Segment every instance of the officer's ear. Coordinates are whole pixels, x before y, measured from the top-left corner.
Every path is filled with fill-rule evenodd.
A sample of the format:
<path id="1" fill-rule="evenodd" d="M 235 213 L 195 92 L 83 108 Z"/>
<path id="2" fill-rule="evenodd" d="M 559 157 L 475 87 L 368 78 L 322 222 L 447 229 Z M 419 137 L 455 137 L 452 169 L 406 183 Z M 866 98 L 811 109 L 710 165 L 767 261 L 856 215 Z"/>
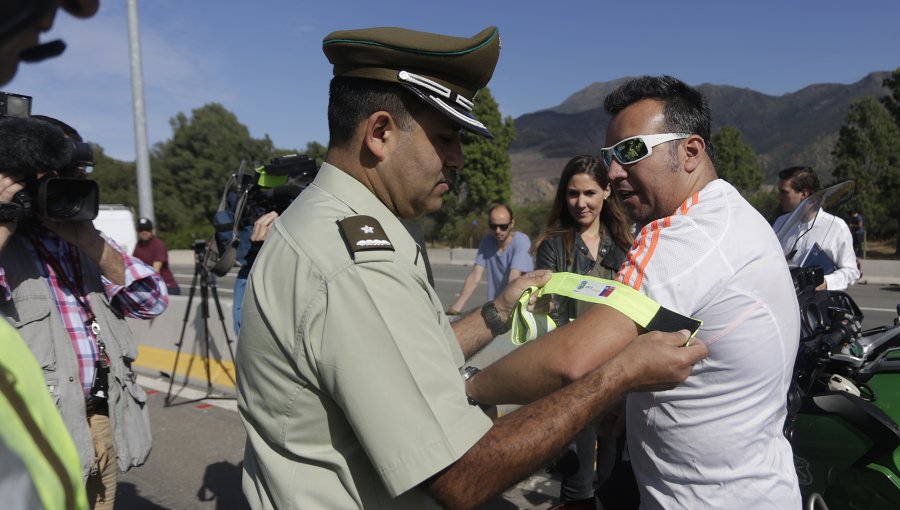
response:
<path id="1" fill-rule="evenodd" d="M 383 111 L 378 111 L 371 114 L 366 120 L 364 128 L 364 144 L 376 159 L 382 161 L 387 157 L 390 146 L 395 142 L 398 127 L 393 117 L 389 112 Z"/>

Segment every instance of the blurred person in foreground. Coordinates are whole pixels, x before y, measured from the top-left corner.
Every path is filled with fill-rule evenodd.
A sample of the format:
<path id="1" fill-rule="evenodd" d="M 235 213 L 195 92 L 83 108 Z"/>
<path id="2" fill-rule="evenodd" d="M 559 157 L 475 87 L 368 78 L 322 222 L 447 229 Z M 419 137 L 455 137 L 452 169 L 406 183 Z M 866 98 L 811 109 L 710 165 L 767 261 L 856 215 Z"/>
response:
<path id="1" fill-rule="evenodd" d="M 150 266 L 159 273 L 166 285 L 168 294 L 170 295 L 181 295 L 180 287 L 174 277 L 169 265 L 168 256 L 168 250 L 164 242 L 157 236 L 152 222 L 149 218 L 141 217 L 138 221 L 137 227 L 138 237 L 138 241 L 133 251 L 133 256 Z"/>
<path id="2" fill-rule="evenodd" d="M 16 73 L 20 61 L 35 62 L 59 55 L 66 48 L 62 41 L 52 41 L 48 43 L 39 43 L 40 34 L 51 29 L 58 8 L 61 7 L 71 15 L 82 18 L 88 18 L 95 14 L 99 6 L 99 0 L 4 0 L 0 5 L 0 86 L 10 81 Z"/>
<path id="3" fill-rule="evenodd" d="M 630 225 L 617 195 L 613 194 L 605 166 L 599 156 L 583 155 L 569 159 L 562 172 L 544 231 L 535 240 L 535 269 L 549 269 L 555 272 L 569 272 L 606 279 L 614 279 L 633 241 Z M 602 451 L 611 453 L 599 462 L 596 455 L 597 427 L 590 426 L 580 432 L 556 463 L 562 478 L 559 509 L 596 508 L 595 485 L 606 480 L 597 480 L 595 465 L 608 474 L 616 451 L 616 437 L 605 437 Z M 591 305 L 585 302 L 554 295 L 550 316 L 558 326 L 575 319 Z M 629 487 L 618 484 L 613 491 L 624 500 Z"/>
<path id="4" fill-rule="evenodd" d="M 794 250 L 790 260 L 797 265 L 804 266 L 808 264 L 807 259 L 808 255 L 818 252 L 825 255 L 829 260 L 824 263 L 825 280 L 816 290 L 845 290 L 859 279 L 860 274 L 853 245 L 853 237 L 845 221 L 838 217 L 819 208 L 798 223 L 795 234 L 782 237 L 785 250 Z M 778 199 L 784 214 L 776 218 L 772 228 L 777 232 L 793 212 L 805 198 L 821 190 L 820 179 L 813 168 L 802 166 L 796 166 L 781 170 L 778 174 Z"/>
<path id="5" fill-rule="evenodd" d="M 701 344 L 683 348 L 686 335 L 654 333 L 640 337 L 618 357 L 550 397 L 493 421 L 465 393 L 463 376 L 471 378 L 475 371 L 463 368 L 466 359 L 508 328 L 508 316 L 525 287 L 546 283 L 547 273 L 524 274 L 492 302 L 450 324 L 428 279 L 423 257 L 402 221 L 439 209 L 453 174 L 464 165 L 460 136 L 491 136 L 487 128 L 471 114 L 476 93 L 489 82 L 501 49 L 498 30 L 493 26 L 468 39 L 394 28 L 335 31 L 323 40 L 323 50 L 334 67 L 328 110 L 330 140 L 327 155 L 313 183 L 276 219 L 249 277 L 237 354 L 238 409 L 248 435 L 244 464 L 243 488 L 252 508 L 474 508 L 540 468 L 605 408 L 630 389 L 671 387 L 684 379 L 691 365 L 707 353 Z"/>
<path id="6" fill-rule="evenodd" d="M 789 271 L 776 236 L 764 218 L 727 182 L 718 178 L 710 153 L 710 110 L 703 94 L 673 77 L 642 77 L 628 81 L 607 96 L 603 105 L 611 117 L 606 133 L 607 147 L 600 149 L 612 186 L 633 219 L 643 225 L 616 278 L 670 310 L 703 320 L 695 339 L 708 345 L 709 357 L 696 365 L 685 382 L 668 391 L 635 391 L 626 397 L 626 437 L 643 509 L 712 508 L 798 509 L 802 503 L 790 445 L 783 433 L 787 398 L 800 330 L 799 309 Z M 467 381 L 470 398 L 486 403 L 528 402 L 542 397 L 619 353 L 636 331 L 636 324 L 608 306 L 593 306 L 576 320 L 522 346 Z M 515 375 L 523 373 L 529 376 L 525 381 Z"/>
<path id="7" fill-rule="evenodd" d="M 150 452 L 151 438 L 144 391 L 137 385 L 131 365 L 138 351 L 125 317 L 148 319 L 161 314 L 168 304 L 166 289 L 157 272 L 140 261 L 123 253 L 114 242 L 103 237 L 90 220 L 79 217 L 67 220 L 51 218 L 40 203 L 38 189 L 57 178 L 72 189 L 85 179 L 85 167 L 90 161 L 72 159 L 87 152 L 77 132 L 65 123 L 48 117 L 36 118 L 2 117 L 0 125 L 0 207 L 30 212 L 0 221 L 0 310 L 20 333 L 44 370 L 44 379 L 78 451 L 89 503 L 93 509 L 113 509 L 118 472 L 143 464 Z M 61 197 L 47 191 L 48 205 Z"/>

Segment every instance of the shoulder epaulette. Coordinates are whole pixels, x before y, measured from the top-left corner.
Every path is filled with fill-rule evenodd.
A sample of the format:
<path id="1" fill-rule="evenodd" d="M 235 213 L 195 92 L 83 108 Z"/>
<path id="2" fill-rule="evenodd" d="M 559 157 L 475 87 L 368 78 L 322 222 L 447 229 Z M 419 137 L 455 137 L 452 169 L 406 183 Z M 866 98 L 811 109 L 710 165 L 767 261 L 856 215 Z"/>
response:
<path id="1" fill-rule="evenodd" d="M 364 251 L 381 250 L 395 251 L 393 246 L 379 222 L 370 216 L 359 215 L 345 218 L 345 219 L 338 221 L 338 226 L 351 254 Z"/>

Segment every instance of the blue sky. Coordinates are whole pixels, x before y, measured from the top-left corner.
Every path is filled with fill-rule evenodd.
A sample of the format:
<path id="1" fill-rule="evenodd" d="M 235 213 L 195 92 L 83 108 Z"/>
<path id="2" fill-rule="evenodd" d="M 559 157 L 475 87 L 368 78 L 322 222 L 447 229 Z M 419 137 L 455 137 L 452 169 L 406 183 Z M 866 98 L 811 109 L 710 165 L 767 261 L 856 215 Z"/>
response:
<path id="1" fill-rule="evenodd" d="M 726 84 L 780 96 L 816 83 L 853 83 L 873 71 L 890 71 L 900 67 L 900 3 L 896 0 L 861 0 L 854 2 L 826 0 L 680 1 L 611 2 L 602 0 L 555 1 L 458 0 L 454 2 L 333 0 L 329 2 L 289 0 L 139 0 L 144 87 L 149 143 L 154 144 L 172 137 L 169 119 L 213 101 L 224 104 L 257 138 L 269 134 L 277 147 L 303 149 L 308 141 L 327 143 L 326 101 L 331 68 L 321 51 L 321 39 L 333 30 L 379 26 L 396 26 L 468 37 L 491 25 L 499 26 L 502 43 L 500 61 L 489 86 L 504 115 L 513 117 L 555 106 L 592 83 L 645 74 L 672 74 L 693 85 L 704 83 Z M 97 17 L 80 21 L 60 12 L 52 31 L 43 39 L 62 38 L 69 44 L 64 56 L 35 65 L 23 65 L 5 90 L 34 96 L 33 112 L 58 117 L 79 129 L 85 138 L 104 147 L 108 154 L 122 160 L 134 160 L 134 136 L 125 1 L 103 0 Z"/>

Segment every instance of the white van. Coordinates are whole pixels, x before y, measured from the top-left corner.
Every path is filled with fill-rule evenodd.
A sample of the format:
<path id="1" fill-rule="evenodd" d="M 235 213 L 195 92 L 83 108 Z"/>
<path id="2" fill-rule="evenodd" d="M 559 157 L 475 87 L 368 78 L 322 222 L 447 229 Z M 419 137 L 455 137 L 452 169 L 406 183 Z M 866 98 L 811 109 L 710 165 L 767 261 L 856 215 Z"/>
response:
<path id="1" fill-rule="evenodd" d="M 108 237 L 112 239 L 123 249 L 126 254 L 132 254 L 137 243 L 136 220 L 134 212 L 130 207 L 119 204 L 101 204 L 99 207 L 99 212 L 97 217 L 94 221 L 94 226 Z"/>

